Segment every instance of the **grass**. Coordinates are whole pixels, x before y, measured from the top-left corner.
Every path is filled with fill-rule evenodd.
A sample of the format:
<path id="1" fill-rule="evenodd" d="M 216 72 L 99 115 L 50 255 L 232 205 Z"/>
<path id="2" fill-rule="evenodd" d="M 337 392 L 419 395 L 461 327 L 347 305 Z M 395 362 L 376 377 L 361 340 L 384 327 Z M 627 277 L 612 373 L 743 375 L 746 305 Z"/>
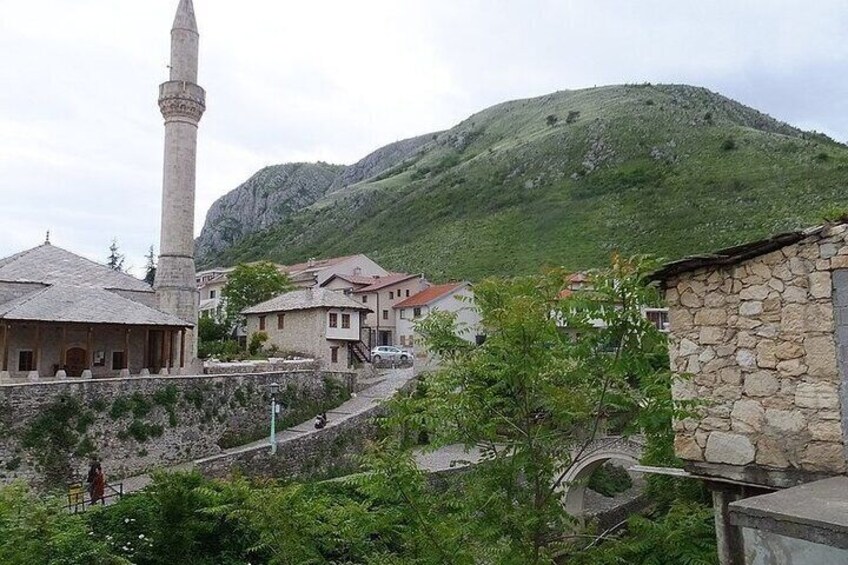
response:
<path id="1" fill-rule="evenodd" d="M 670 259 L 820 222 L 822 210 L 848 205 L 843 189 L 848 182 L 848 148 L 818 134 L 804 133 L 711 92 L 693 87 L 640 85 L 584 89 L 502 104 L 480 112 L 443 134 L 419 157 L 372 180 L 334 193 L 295 213 L 273 229 L 250 235 L 219 255 L 205 257 L 202 262 L 229 264 L 261 258 L 291 263 L 306 258 L 364 252 L 390 269 L 425 273 L 435 281 L 451 278 L 476 280 L 489 275 L 533 273 L 546 263 L 581 269 L 606 264 L 611 253 L 651 253 Z M 574 123 L 565 123 L 572 112 L 580 112 Z M 560 117 L 553 127 L 548 121 L 550 114 Z"/>

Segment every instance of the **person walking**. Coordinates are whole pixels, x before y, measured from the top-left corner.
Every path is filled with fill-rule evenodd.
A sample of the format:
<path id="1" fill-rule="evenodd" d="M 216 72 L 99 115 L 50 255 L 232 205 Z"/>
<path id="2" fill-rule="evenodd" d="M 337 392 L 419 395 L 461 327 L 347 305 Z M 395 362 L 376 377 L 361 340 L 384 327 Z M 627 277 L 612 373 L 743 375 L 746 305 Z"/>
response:
<path id="1" fill-rule="evenodd" d="M 100 462 L 96 460 L 93 460 L 88 473 L 87 481 L 90 498 L 90 504 L 93 505 L 99 501 L 103 504 L 105 504 L 104 494 L 105 488 L 105 477 Z"/>
<path id="2" fill-rule="evenodd" d="M 325 411 L 316 417 L 314 425 L 315 429 L 322 429 L 326 426 L 327 420 L 327 416 Z"/>

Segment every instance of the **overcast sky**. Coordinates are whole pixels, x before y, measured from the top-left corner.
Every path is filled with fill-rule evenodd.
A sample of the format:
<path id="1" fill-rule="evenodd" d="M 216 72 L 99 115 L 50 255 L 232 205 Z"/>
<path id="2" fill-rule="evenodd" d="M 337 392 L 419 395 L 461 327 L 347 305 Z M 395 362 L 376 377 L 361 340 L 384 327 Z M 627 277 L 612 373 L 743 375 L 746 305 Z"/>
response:
<path id="1" fill-rule="evenodd" d="M 196 230 L 198 234 L 209 205 L 265 165 L 300 160 L 351 163 L 380 146 L 399 139 L 446 128 L 491 104 L 560 90 L 628 82 L 675 82 L 706 86 L 802 128 L 822 131 L 848 142 L 848 3 L 844 0 L 787 1 L 779 0 L 557 0 L 308 0 L 194 0 L 201 36 L 200 84 L 207 89 L 207 111 L 200 128 Z M 158 245 L 163 128 L 156 101 L 158 84 L 167 78 L 170 27 L 178 0 L 0 0 L 0 257 L 40 244 L 49 228 L 54 243 L 102 262 L 112 237 L 116 238 L 138 275 L 148 246 Z"/>

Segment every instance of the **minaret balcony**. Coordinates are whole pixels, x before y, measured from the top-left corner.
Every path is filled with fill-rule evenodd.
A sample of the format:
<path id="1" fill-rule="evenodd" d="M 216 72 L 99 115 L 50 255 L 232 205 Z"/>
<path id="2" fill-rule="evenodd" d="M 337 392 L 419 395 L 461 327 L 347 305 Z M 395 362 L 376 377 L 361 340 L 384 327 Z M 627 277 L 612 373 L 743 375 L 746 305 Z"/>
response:
<path id="1" fill-rule="evenodd" d="M 205 110 L 205 89 L 195 84 L 183 81 L 169 81 L 160 85 L 159 94 L 159 105 L 163 116 L 166 120 L 189 120 L 195 123 L 199 122 Z"/>

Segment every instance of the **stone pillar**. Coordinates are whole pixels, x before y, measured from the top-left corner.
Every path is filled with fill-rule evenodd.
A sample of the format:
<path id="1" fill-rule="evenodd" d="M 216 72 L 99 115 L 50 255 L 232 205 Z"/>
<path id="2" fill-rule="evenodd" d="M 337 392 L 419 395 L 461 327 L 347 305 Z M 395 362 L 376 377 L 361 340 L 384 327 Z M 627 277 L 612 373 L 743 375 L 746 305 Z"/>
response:
<path id="1" fill-rule="evenodd" d="M 10 333 L 10 326 L 4 321 L 0 326 L 2 326 L 2 349 L 0 349 L 0 353 L 2 356 L 2 364 L 0 364 L 0 381 L 11 379 L 8 367 L 9 365 L 9 343 L 11 338 Z"/>
<path id="2" fill-rule="evenodd" d="M 719 561 L 720 565 L 745 565 L 744 554 L 744 549 L 741 532 L 739 528 L 731 524 L 729 514 L 729 504 L 743 497 L 738 487 L 725 484 L 707 483 L 707 487 L 711 490 L 712 494 Z"/>

